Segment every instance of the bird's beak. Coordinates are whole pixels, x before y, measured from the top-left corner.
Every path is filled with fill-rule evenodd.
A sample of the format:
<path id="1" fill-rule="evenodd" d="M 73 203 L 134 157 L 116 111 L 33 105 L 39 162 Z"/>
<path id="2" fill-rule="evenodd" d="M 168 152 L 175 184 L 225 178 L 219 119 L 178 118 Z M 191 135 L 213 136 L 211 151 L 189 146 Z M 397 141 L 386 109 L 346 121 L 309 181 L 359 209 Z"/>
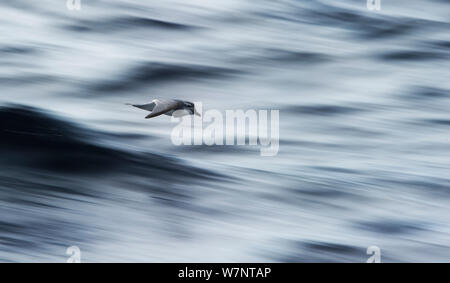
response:
<path id="1" fill-rule="evenodd" d="M 201 114 L 199 113 L 194 109 L 194 115 L 201 117 Z"/>

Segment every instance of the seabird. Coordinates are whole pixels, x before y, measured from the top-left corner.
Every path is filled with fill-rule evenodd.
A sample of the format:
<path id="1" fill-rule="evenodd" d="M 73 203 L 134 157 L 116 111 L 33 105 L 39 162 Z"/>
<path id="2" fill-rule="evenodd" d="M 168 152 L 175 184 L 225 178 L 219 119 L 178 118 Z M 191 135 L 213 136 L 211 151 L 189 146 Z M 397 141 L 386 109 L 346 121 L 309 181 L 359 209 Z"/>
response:
<path id="1" fill-rule="evenodd" d="M 187 101 L 173 99 L 167 100 L 157 99 L 153 99 L 150 103 L 144 104 L 126 104 L 148 111 L 152 112 L 144 118 L 148 119 L 164 114 L 170 116 L 179 117 L 187 115 L 194 115 L 201 116 L 195 109 L 194 103 Z"/>

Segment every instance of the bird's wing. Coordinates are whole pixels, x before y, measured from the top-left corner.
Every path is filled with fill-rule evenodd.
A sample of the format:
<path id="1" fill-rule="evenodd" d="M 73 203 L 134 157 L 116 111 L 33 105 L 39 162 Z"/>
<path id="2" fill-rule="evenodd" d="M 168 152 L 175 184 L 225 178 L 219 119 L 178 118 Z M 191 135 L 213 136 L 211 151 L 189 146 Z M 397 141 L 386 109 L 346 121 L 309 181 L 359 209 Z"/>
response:
<path id="1" fill-rule="evenodd" d="M 155 103 L 155 107 L 153 108 L 152 113 L 145 117 L 147 119 L 161 115 L 169 111 L 174 110 L 178 107 L 178 102 L 173 100 L 159 100 L 155 99 L 152 103 Z"/>
<path id="2" fill-rule="evenodd" d="M 152 111 L 154 108 L 156 104 L 152 100 L 152 102 L 145 104 L 139 105 L 141 104 L 134 104 L 126 103 L 126 105 L 134 106 L 134 107 L 149 111 Z"/>
<path id="3" fill-rule="evenodd" d="M 153 100 L 152 102 L 147 104 L 142 105 L 141 104 L 139 108 L 149 111 L 153 111 L 154 107 L 155 109 L 156 104 Z"/>

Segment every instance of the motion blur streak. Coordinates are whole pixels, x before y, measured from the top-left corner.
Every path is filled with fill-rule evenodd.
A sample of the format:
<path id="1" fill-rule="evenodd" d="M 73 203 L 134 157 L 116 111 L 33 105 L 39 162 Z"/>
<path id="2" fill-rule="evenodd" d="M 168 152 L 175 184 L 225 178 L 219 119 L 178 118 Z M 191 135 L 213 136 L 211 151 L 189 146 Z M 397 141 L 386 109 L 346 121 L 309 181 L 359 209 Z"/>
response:
<path id="1" fill-rule="evenodd" d="M 122 261 L 165 262 L 170 261 L 313 261 L 366 262 L 368 246 L 380 247 L 382 261 L 450 261 L 450 79 L 450 25 L 448 0 L 381 1 L 381 11 L 368 11 L 365 0 L 330 1 L 264 0 L 191 1 L 81 0 L 81 10 L 67 10 L 65 0 L 28 1 L 16 0 L 0 2 L 0 262 L 44 261 L 67 262 L 66 248 L 77 245 L 82 251 L 81 262 Z M 280 150 L 275 157 L 259 157 L 257 146 L 173 146 L 169 138 L 173 125 L 165 115 L 148 121 L 124 102 L 148 102 L 155 97 L 202 101 L 204 109 L 280 109 Z"/>

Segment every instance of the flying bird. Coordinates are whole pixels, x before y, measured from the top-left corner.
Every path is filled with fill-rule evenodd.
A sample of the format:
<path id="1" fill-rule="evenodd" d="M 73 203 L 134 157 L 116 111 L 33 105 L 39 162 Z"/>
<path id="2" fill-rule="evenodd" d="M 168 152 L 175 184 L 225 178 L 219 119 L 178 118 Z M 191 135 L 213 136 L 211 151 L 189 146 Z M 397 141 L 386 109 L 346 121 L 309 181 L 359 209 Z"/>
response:
<path id="1" fill-rule="evenodd" d="M 144 104 L 125 104 L 129 105 L 148 111 L 152 112 L 144 118 L 148 119 L 164 114 L 170 116 L 179 117 L 187 115 L 194 115 L 201 116 L 195 109 L 194 103 L 187 101 L 172 99 L 168 100 L 154 99 L 150 103 Z"/>

